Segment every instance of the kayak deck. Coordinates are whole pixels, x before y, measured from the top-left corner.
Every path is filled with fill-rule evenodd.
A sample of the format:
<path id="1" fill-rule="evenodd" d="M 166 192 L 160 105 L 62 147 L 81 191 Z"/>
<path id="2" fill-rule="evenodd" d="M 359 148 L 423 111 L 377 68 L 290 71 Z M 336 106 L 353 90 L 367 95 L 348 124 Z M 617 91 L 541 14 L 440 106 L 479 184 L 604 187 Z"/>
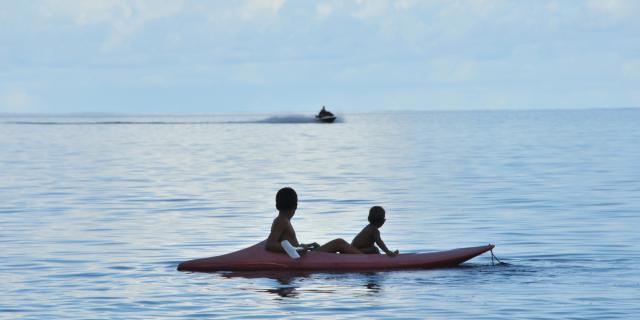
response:
<path id="1" fill-rule="evenodd" d="M 406 269 L 450 267 L 455 266 L 493 249 L 494 245 L 463 248 L 437 252 L 400 254 L 395 257 L 375 254 L 340 254 L 311 251 L 302 254 L 300 259 L 295 260 L 283 253 L 270 252 L 265 249 L 265 241 L 264 241 L 250 247 L 224 255 L 181 262 L 176 269 L 180 271 L 209 272 L 222 271 L 277 271 L 281 270 L 294 271 L 338 271 Z"/>

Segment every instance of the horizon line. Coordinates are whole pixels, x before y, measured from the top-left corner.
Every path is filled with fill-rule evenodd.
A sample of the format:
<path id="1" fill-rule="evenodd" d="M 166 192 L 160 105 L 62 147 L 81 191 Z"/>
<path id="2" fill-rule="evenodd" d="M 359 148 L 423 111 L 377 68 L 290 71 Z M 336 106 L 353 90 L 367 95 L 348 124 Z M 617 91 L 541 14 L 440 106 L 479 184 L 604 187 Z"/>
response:
<path id="1" fill-rule="evenodd" d="M 199 112 L 185 112 L 181 111 L 159 112 L 137 112 L 117 111 L 113 112 L 101 111 L 83 111 L 61 112 L 42 112 L 34 111 L 32 112 L 0 112 L 0 116 L 143 116 L 154 115 L 158 116 L 165 115 L 260 115 L 290 115 L 315 114 L 315 112 L 291 111 L 255 112 L 256 111 L 220 112 L 213 111 Z M 568 108 L 560 107 L 527 108 L 521 109 L 513 108 L 461 109 L 434 109 L 426 110 L 408 109 L 386 110 L 361 111 L 349 112 L 334 111 L 334 113 L 341 114 L 377 114 L 400 113 L 426 113 L 433 112 L 437 113 L 474 112 L 519 112 L 542 111 L 577 111 L 600 110 L 629 110 L 640 109 L 637 105 L 636 107 L 572 107 Z"/>

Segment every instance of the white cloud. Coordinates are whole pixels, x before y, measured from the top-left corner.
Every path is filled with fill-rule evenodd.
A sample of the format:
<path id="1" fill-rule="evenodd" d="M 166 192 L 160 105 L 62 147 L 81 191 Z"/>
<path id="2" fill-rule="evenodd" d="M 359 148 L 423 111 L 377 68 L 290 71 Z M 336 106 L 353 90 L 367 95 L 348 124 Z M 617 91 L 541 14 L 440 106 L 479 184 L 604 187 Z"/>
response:
<path id="1" fill-rule="evenodd" d="M 389 2 L 386 0 L 355 0 L 356 5 L 357 3 L 358 9 L 353 14 L 353 16 L 359 19 L 365 19 L 377 17 L 384 15 L 388 10 L 389 6 Z"/>
<path id="2" fill-rule="evenodd" d="M 171 16 L 179 12 L 183 5 L 183 1 L 179 0 L 136 0 L 132 1 L 124 0 L 96 0 L 86 1 L 64 0 L 44 0 L 40 7 L 40 13 L 46 17 L 53 18 L 61 17 L 70 19 L 77 25 L 82 26 L 106 23 L 111 25 L 114 21 L 123 20 L 131 20 L 148 21 L 165 17 Z"/>
<path id="3" fill-rule="evenodd" d="M 597 13 L 602 14 L 615 19 L 620 19 L 628 17 L 632 12 L 633 3 L 628 0 L 589 0 L 587 3 L 587 7 L 591 10 Z"/>
<path id="4" fill-rule="evenodd" d="M 410 9 L 415 6 L 421 3 L 423 3 L 423 1 L 417 0 L 397 0 L 393 2 L 393 4 L 396 8 L 405 10 Z"/>
<path id="5" fill-rule="evenodd" d="M 319 3 L 316 7 L 316 16 L 318 19 L 322 19 L 326 18 L 331 15 L 333 11 L 333 7 L 331 4 L 327 3 Z"/>
<path id="6" fill-rule="evenodd" d="M 179 13 L 184 5 L 182 0 L 137 0 L 133 1 L 121 0 L 99 0 L 85 1 L 63 0 L 44 0 L 39 9 L 41 15 L 51 19 L 69 19 L 77 26 L 82 27 L 105 24 L 111 28 L 111 32 L 103 44 L 103 49 L 112 49 L 134 35 L 138 31 L 143 28 L 146 23 L 155 20 L 173 16 Z"/>
<path id="7" fill-rule="evenodd" d="M 276 16 L 285 3 L 285 0 L 247 0 L 243 5 L 239 7 L 236 11 L 237 14 L 242 20 L 249 21 L 262 17 L 271 17 Z"/>
<path id="8" fill-rule="evenodd" d="M 68 0 L 46 0 L 41 3 L 39 10 L 41 15 L 47 18 L 56 19 L 70 20 L 76 25 L 81 27 L 105 23 L 110 24 L 119 19 L 124 19 L 133 17 L 134 13 L 133 2 L 121 0 L 115 0 L 111 1 L 107 0 L 80 1 Z"/>
<path id="9" fill-rule="evenodd" d="M 485 94 L 484 104 L 499 106 L 529 101 L 529 107 L 553 101 L 553 94 L 564 97 L 566 105 L 595 104 L 577 91 L 600 87 L 617 105 L 627 105 L 631 91 L 636 92 L 634 81 L 640 78 L 637 33 L 640 0 L 616 1 L 611 0 L 589 1 L 535 0 L 517 1 L 495 0 L 340 0 L 304 1 L 269 0 L 194 1 L 130 0 L 37 0 L 12 2 L 0 9 L 0 43 L 0 68 L 7 83 L 35 83 L 41 98 L 35 99 L 31 90 L 0 90 L 0 109 L 22 110 L 40 101 L 39 107 L 86 108 L 64 96 L 67 88 L 83 87 L 98 100 L 106 100 L 122 87 L 169 88 L 178 94 L 196 94 L 207 84 L 220 85 L 220 94 L 230 100 L 247 91 L 242 86 L 271 86 L 283 105 L 292 100 L 285 92 L 291 85 L 301 89 L 323 87 L 327 95 L 345 92 L 345 100 L 361 101 L 357 89 L 372 85 L 371 102 L 389 92 L 420 92 L 431 87 L 450 88 L 442 98 L 443 106 L 473 104 L 473 95 L 460 96 L 461 91 L 481 88 Z M 558 87 L 571 87 L 576 95 L 568 96 L 559 91 L 545 96 L 528 95 L 532 88 L 546 83 Z M 422 101 L 419 95 L 405 101 Z M 117 51 L 105 55 L 100 49 Z"/>
<path id="10" fill-rule="evenodd" d="M 8 88 L 0 97 L 0 111 L 5 112 L 19 113 L 26 112 L 34 112 L 36 108 L 36 99 L 28 93 L 25 89 L 21 88 Z"/>

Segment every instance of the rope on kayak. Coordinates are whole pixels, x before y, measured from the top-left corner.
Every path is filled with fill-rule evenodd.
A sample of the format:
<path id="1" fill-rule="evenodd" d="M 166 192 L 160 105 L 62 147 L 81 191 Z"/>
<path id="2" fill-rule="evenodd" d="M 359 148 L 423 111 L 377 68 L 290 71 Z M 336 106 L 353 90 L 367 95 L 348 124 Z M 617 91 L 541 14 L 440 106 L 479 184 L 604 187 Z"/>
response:
<path id="1" fill-rule="evenodd" d="M 508 265 L 508 263 L 503 262 L 498 259 L 493 252 L 493 249 L 490 250 L 491 253 L 492 265 L 496 265 L 494 261 L 494 258 L 498 263 L 498 265 Z"/>

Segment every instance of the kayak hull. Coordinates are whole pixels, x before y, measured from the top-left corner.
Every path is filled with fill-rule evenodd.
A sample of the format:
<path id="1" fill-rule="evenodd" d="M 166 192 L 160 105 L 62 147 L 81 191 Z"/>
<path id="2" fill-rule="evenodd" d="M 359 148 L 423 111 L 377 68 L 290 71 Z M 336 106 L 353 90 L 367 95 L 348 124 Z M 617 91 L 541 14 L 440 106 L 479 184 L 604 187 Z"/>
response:
<path id="1" fill-rule="evenodd" d="M 449 267 L 455 266 L 493 249 L 495 245 L 490 245 L 455 249 L 446 251 L 423 253 L 400 254 L 395 257 L 373 254 L 340 254 L 312 251 L 303 253 L 301 258 L 296 260 L 292 259 L 286 254 L 266 251 L 264 241 L 253 246 L 234 252 L 220 256 L 186 261 L 178 264 L 177 271 L 207 272 L 226 271 L 346 271 L 369 270 L 414 269 Z"/>

